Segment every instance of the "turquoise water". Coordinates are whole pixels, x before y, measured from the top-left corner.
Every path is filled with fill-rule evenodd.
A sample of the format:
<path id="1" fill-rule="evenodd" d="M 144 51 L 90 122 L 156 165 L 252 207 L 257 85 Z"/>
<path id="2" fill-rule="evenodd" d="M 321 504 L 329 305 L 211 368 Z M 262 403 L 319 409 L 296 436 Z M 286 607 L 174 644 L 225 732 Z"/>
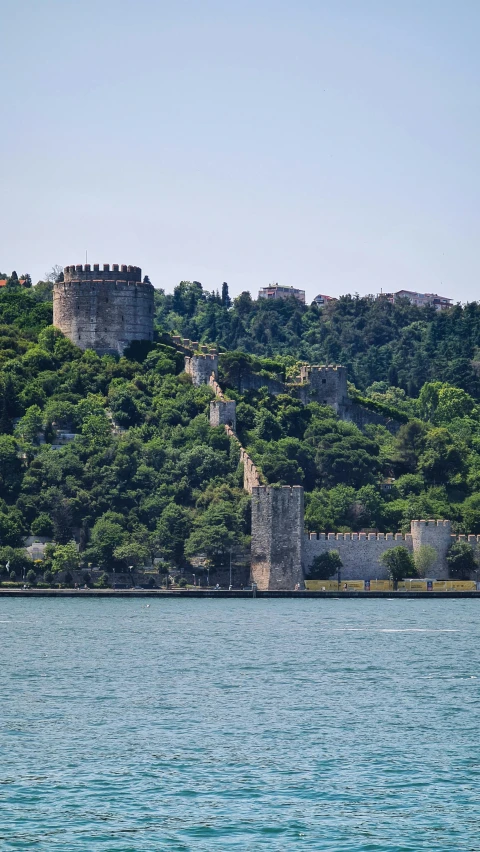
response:
<path id="1" fill-rule="evenodd" d="M 0 599 L 1 673 L 0 850 L 121 852 L 168 850 L 331 850 L 335 852 L 400 852 L 404 850 L 477 851 L 480 845 L 479 634 L 480 600 L 441 600 L 153 600 L 31 599 Z"/>

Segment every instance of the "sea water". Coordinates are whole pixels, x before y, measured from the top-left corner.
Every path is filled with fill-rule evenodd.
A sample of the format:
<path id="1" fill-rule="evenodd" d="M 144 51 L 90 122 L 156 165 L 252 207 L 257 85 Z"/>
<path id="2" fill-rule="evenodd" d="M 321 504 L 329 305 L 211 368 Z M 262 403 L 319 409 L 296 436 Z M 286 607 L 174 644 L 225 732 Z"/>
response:
<path id="1" fill-rule="evenodd" d="M 479 636 L 480 600 L 371 600 L 81 599 L 0 599 L 0 689 L 0 850 L 152 852 L 159 850 L 330 850 L 334 852 L 395 852 L 429 850 L 460 852 L 480 849 Z"/>

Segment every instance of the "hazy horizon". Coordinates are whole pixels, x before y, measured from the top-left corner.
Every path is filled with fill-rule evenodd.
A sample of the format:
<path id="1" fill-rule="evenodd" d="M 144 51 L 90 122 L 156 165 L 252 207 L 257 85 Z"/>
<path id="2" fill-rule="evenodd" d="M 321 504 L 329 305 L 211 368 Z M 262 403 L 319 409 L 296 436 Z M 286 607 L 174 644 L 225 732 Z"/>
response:
<path id="1" fill-rule="evenodd" d="M 55 0 L 0 0 L 3 46 L 0 58 L 4 128 L 1 140 L 2 188 L 0 271 L 30 272 L 35 283 L 53 265 L 90 262 L 140 265 L 155 286 L 170 292 L 180 280 L 198 280 L 210 291 L 227 281 L 233 297 L 245 289 L 253 294 L 273 281 L 305 290 L 308 303 L 318 294 L 373 293 L 403 289 L 437 293 L 463 302 L 476 300 L 480 263 L 476 246 L 479 228 L 478 113 L 480 66 L 477 47 L 480 7 L 471 0 L 389 4 L 375 0 L 332 2 L 301 0 L 294 5 L 283 0 L 248 0 L 227 6 L 217 0 L 179 0 L 174 4 L 149 0 L 84 0 L 78 5 Z"/>

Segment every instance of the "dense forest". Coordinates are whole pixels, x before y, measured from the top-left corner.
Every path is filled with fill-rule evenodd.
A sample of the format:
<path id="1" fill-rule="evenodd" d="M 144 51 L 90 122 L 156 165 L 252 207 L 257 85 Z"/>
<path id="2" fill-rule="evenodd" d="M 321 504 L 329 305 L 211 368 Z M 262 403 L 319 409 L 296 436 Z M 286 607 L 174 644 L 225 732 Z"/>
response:
<path id="1" fill-rule="evenodd" d="M 458 531 L 480 533 L 480 387 L 477 375 L 477 354 L 480 343 L 480 307 L 476 304 L 455 307 L 445 313 L 349 295 L 323 308 L 302 306 L 293 299 L 280 302 L 255 302 L 245 292 L 231 304 L 226 284 L 219 295 L 206 293 L 198 283 L 183 282 L 169 295 L 156 291 L 157 338 L 154 344 L 132 345 L 122 358 L 81 351 L 52 327 L 51 281 L 31 287 L 12 275 L 0 292 L 0 567 L 21 568 L 26 559 L 20 547 L 28 535 L 52 537 L 47 572 L 72 564 L 72 538 L 80 544 L 80 562 L 108 569 L 151 564 L 153 556 L 175 571 L 184 568 L 195 555 L 205 554 L 212 566 L 226 563 L 230 549 L 247 547 L 250 521 L 249 496 L 243 492 L 238 450 L 221 429 L 208 426 L 209 387 L 194 388 L 169 335 L 175 333 L 220 346 L 220 378 L 229 396 L 237 401 L 238 435 L 270 483 L 303 484 L 306 490 L 306 522 L 310 530 L 343 531 L 364 529 L 395 530 L 408 528 L 411 517 L 451 517 Z M 363 432 L 337 418 L 332 409 L 315 403 L 305 406 L 288 394 L 271 397 L 264 388 L 239 394 L 234 381 L 237 366 L 268 376 L 294 376 L 300 361 L 347 364 L 352 394 L 379 410 L 397 411 L 400 427 L 394 436 L 385 426 L 367 426 Z M 74 433 L 75 439 L 60 447 L 59 434 Z"/>
<path id="2" fill-rule="evenodd" d="M 403 299 L 394 305 L 384 300 L 371 297 L 345 296 L 323 307 L 303 305 L 294 298 L 276 301 L 252 300 L 250 293 L 242 293 L 231 305 L 227 284 L 223 285 L 222 294 L 205 292 L 199 283 L 182 282 L 171 295 L 156 291 L 157 317 L 160 326 L 168 331 L 177 332 L 193 340 L 216 343 L 219 347 L 262 356 L 285 355 L 314 364 L 331 363 L 344 364 L 348 369 L 349 377 L 359 390 L 365 390 L 375 382 L 386 382 L 391 386 L 402 389 L 410 397 L 416 397 L 426 382 L 439 380 L 463 389 L 480 401 L 480 305 L 475 302 L 463 307 L 459 305 L 445 312 L 438 312 L 433 308 L 417 308 Z"/>

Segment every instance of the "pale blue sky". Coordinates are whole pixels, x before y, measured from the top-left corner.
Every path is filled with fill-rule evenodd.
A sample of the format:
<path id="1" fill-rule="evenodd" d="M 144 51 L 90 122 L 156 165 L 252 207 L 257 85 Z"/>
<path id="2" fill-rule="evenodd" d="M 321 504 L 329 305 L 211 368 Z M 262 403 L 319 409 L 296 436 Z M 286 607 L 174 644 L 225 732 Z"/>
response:
<path id="1" fill-rule="evenodd" d="M 437 292 L 464 301 L 478 299 L 479 257 L 479 197 L 480 3 L 476 0 L 241 0 L 170 0 L 0 0 L 1 174 L 0 271 L 30 271 L 35 281 L 56 262 L 63 265 L 88 261 L 140 264 L 155 285 L 170 290 L 181 279 L 197 279 L 211 290 L 227 280 L 234 295 L 245 289 L 255 292 L 272 280 L 306 289 L 308 296 L 409 288 Z"/>

